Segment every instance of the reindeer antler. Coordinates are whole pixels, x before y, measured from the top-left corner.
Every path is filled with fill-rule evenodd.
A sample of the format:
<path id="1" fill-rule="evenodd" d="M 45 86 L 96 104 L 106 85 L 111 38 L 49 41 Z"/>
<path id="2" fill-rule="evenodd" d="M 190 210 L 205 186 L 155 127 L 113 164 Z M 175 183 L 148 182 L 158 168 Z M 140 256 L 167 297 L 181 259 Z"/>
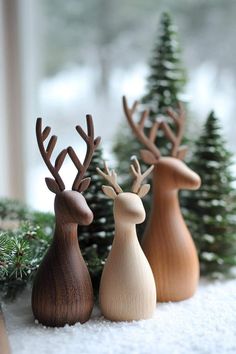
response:
<path id="1" fill-rule="evenodd" d="M 96 169 L 99 174 L 111 185 L 117 194 L 122 193 L 123 191 L 117 182 L 117 175 L 114 169 L 110 171 L 106 162 L 104 160 L 104 168 L 105 172 L 104 172 L 99 168 L 97 167 Z"/>
<path id="2" fill-rule="evenodd" d="M 49 141 L 46 150 L 44 146 L 44 141 L 46 140 L 49 135 L 51 131 L 51 127 L 47 126 L 46 126 L 44 130 L 42 132 L 42 118 L 38 118 L 36 122 L 36 135 L 39 149 L 42 157 L 45 163 L 55 180 L 58 186 L 60 191 L 62 191 L 65 189 L 65 185 L 62 179 L 59 174 L 59 171 L 65 159 L 67 153 L 67 149 L 62 150 L 57 157 L 55 161 L 55 164 L 53 165 L 50 160 L 52 153 L 55 147 L 57 141 L 57 137 L 54 135 L 52 135 Z M 46 182 L 49 188 L 51 190 L 50 186 L 53 180 L 46 178 Z"/>
<path id="3" fill-rule="evenodd" d="M 100 137 L 94 138 L 94 131 L 93 120 L 91 115 L 86 115 L 87 129 L 87 135 L 80 125 L 76 126 L 77 131 L 87 145 L 87 149 L 85 158 L 83 164 L 82 164 L 80 160 L 77 156 L 73 148 L 69 146 L 67 150 L 70 157 L 78 171 L 75 179 L 73 183 L 72 190 L 75 190 L 81 192 L 88 188 L 91 178 L 89 177 L 83 178 L 88 168 L 95 150 L 99 144 L 101 139 Z"/>
<path id="4" fill-rule="evenodd" d="M 141 185 L 143 180 L 150 174 L 154 167 L 153 165 L 146 171 L 145 171 L 142 175 L 140 166 L 138 161 L 136 157 L 135 156 L 134 161 L 134 162 L 131 166 L 131 170 L 134 177 L 134 182 L 132 188 L 132 192 L 136 194 L 141 198 L 147 194 L 150 188 L 150 184 Z M 105 172 L 103 172 L 100 168 L 96 168 L 97 172 L 111 185 L 107 186 L 103 185 L 102 188 L 104 193 L 109 197 L 113 199 L 115 199 L 119 194 L 123 192 L 123 191 L 117 182 L 117 175 L 114 170 L 110 171 L 105 161 L 104 162 L 104 166 Z"/>
<path id="5" fill-rule="evenodd" d="M 131 164 L 131 170 L 134 178 L 134 182 L 132 188 L 132 192 L 138 194 L 139 196 L 143 196 L 144 195 L 149 191 L 150 187 L 150 185 L 148 184 L 142 185 L 143 180 L 151 173 L 154 167 L 153 165 L 151 166 L 142 174 L 141 169 L 139 162 L 136 157 L 133 160 L 133 164 Z"/>
<path id="6" fill-rule="evenodd" d="M 155 142 L 156 135 L 161 123 L 157 121 L 153 123 L 148 136 L 145 135 L 144 130 L 144 125 L 147 118 L 149 114 L 149 110 L 145 110 L 141 115 L 140 121 L 136 124 L 133 119 L 133 115 L 138 104 L 136 100 L 131 108 L 128 107 L 127 101 L 125 96 L 123 96 L 123 108 L 129 124 L 134 133 L 142 144 L 146 146 L 148 150 L 141 150 L 141 154 L 143 159 L 148 163 L 156 163 L 161 156 L 160 150 L 156 147 Z"/>
<path id="7" fill-rule="evenodd" d="M 171 128 L 167 123 L 163 121 L 161 124 L 161 128 L 162 128 L 166 136 L 170 141 L 172 143 L 171 156 L 176 157 L 180 159 L 183 159 L 187 150 L 187 146 L 180 146 L 182 138 L 184 133 L 185 113 L 184 108 L 182 103 L 178 102 L 178 112 L 173 110 L 170 108 L 167 109 L 167 113 L 169 117 L 173 120 L 176 125 L 176 135 Z"/>

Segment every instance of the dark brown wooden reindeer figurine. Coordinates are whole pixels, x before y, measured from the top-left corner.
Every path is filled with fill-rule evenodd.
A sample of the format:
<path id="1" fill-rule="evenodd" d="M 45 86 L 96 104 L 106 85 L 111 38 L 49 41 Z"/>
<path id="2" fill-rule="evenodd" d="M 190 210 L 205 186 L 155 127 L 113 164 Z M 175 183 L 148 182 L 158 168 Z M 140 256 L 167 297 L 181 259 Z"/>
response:
<path id="1" fill-rule="evenodd" d="M 178 301 L 186 299 L 192 296 L 196 289 L 199 278 L 199 263 L 195 246 L 182 216 L 179 204 L 178 193 L 179 189 L 195 189 L 199 188 L 201 182 L 199 176 L 185 165 L 181 160 L 184 158 L 187 148 L 180 145 L 183 135 L 185 115 L 182 105 L 180 103 L 178 113 L 168 108 L 167 113 L 176 126 L 176 134 L 173 130 L 165 121 L 155 121 L 151 128 L 148 137 L 144 131 L 144 125 L 149 113 L 147 110 L 142 113 L 140 121 L 136 124 L 133 119 L 133 115 L 137 106 L 137 101 L 130 109 L 124 96 L 123 103 L 124 111 L 130 126 L 136 136 L 147 149 L 141 151 L 141 157 L 145 163 L 155 165 L 153 173 L 153 196 L 152 207 L 149 219 L 142 242 L 142 246 L 153 271 L 157 289 L 157 299 L 162 302 L 169 301 Z M 157 133 L 159 128 L 162 129 L 172 146 L 170 157 L 162 157 L 160 152 L 155 143 Z"/>
<path id="2" fill-rule="evenodd" d="M 49 170 L 54 178 L 45 178 L 49 190 L 56 194 L 54 204 L 56 223 L 53 241 L 38 270 L 34 281 L 32 295 L 32 308 L 35 318 L 44 325 L 55 327 L 63 326 L 67 324 L 71 325 L 77 322 L 83 323 L 89 319 L 93 306 L 93 292 L 91 280 L 88 270 L 80 251 L 77 236 L 77 225 L 89 225 L 93 219 L 93 215 L 84 198 L 82 192 L 88 188 L 90 181 L 89 177 L 84 178 L 85 173 L 90 163 L 93 153 L 100 141 L 100 137 L 94 138 L 94 130 L 92 116 L 86 115 L 88 135 L 80 126 L 76 126 L 76 130 L 87 144 L 87 150 L 83 165 L 80 161 L 72 147 L 62 150 L 56 159 L 54 164 L 50 161 L 57 139 L 56 135 L 51 137 L 45 150 L 44 142 L 50 134 L 51 128 L 47 126 L 42 132 L 42 119 L 38 117 L 36 125 L 36 133 L 39 149 L 43 159 Z M 65 190 L 65 184 L 58 173 L 68 152 L 71 158 L 78 171 L 71 190 Z"/>

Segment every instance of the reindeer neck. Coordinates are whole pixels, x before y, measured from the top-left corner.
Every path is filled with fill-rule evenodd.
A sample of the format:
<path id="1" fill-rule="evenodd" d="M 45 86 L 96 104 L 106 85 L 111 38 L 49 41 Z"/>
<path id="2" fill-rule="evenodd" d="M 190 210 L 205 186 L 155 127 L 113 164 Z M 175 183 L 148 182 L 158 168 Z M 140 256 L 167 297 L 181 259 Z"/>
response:
<path id="1" fill-rule="evenodd" d="M 175 211 L 176 215 L 181 214 L 179 203 L 178 192 L 178 190 L 170 187 L 165 183 L 165 178 L 160 175 L 157 170 L 157 169 L 156 165 L 154 169 L 153 180 L 153 206 L 155 210 L 155 214 L 164 210 L 165 210 L 166 213 L 171 213 L 173 216 L 173 211 Z"/>
<path id="2" fill-rule="evenodd" d="M 78 245 L 77 230 L 78 225 L 75 223 L 67 223 L 61 222 L 61 220 L 56 217 L 56 223 L 54 235 L 54 240 L 55 242 L 64 243 L 66 242 L 68 244 Z"/>
<path id="3" fill-rule="evenodd" d="M 135 224 L 131 223 L 124 222 L 121 220 L 117 221 L 115 221 L 115 236 L 114 241 L 117 242 L 123 242 L 126 240 L 137 239 L 136 226 Z"/>

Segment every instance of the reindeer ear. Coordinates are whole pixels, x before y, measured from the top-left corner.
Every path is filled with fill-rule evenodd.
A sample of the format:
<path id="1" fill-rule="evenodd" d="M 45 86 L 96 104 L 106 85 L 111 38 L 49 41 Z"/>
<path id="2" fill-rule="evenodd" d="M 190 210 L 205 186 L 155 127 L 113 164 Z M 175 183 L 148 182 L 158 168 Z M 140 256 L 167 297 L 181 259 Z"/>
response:
<path id="1" fill-rule="evenodd" d="M 140 149 L 140 154 L 143 161 L 148 164 L 155 164 L 159 161 L 158 160 L 153 153 L 148 150 L 144 149 L 142 149 L 141 151 Z"/>
<path id="2" fill-rule="evenodd" d="M 81 181 L 79 185 L 78 192 L 82 193 L 83 192 L 89 187 L 91 180 L 91 178 L 89 177 L 84 178 L 82 181 Z"/>
<path id="3" fill-rule="evenodd" d="M 118 196 L 117 195 L 114 189 L 112 188 L 114 187 L 108 186 L 103 185 L 102 188 L 103 191 L 105 195 L 112 199 L 114 199 Z"/>
<path id="4" fill-rule="evenodd" d="M 177 158 L 181 160 L 184 160 L 185 157 L 187 152 L 188 147 L 186 146 L 181 146 L 178 150 L 177 154 Z"/>
<path id="5" fill-rule="evenodd" d="M 45 181 L 49 190 L 54 193 L 57 194 L 61 192 L 61 191 L 57 183 L 54 179 L 50 178 L 45 178 Z"/>
<path id="6" fill-rule="evenodd" d="M 145 184 L 141 186 L 138 193 L 137 193 L 140 198 L 142 198 L 149 192 L 150 188 L 150 184 Z"/>

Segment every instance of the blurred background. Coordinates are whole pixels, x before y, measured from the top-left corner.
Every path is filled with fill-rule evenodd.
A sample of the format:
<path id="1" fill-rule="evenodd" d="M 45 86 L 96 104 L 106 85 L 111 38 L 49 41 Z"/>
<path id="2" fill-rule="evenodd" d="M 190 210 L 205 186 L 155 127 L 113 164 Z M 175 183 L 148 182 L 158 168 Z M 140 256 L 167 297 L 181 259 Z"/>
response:
<path id="1" fill-rule="evenodd" d="M 85 114 L 93 114 L 97 136 L 102 134 L 105 157 L 116 163 L 112 150 L 115 135 L 120 128 L 124 118 L 122 112 L 121 97 L 124 93 L 131 101 L 144 95 L 153 45 L 158 35 L 158 29 L 161 13 L 168 9 L 178 29 L 179 39 L 182 50 L 182 59 L 187 72 L 187 85 L 184 93 L 192 119 L 192 135 L 197 136 L 206 117 L 210 110 L 214 109 L 221 121 L 230 150 L 236 154 L 236 143 L 234 126 L 236 105 L 236 48 L 235 44 L 236 32 L 236 2 L 232 0 L 182 0 L 176 1 L 172 0 L 119 0 L 66 0 L 1 0 L 0 11 L 0 160 L 0 196 L 13 197 L 27 202 L 36 209 L 51 210 L 53 205 L 53 194 L 48 192 L 43 178 L 49 175 L 38 151 L 35 135 L 35 119 L 39 116 L 43 117 L 45 125 L 52 125 L 52 133 L 59 136 L 57 145 L 58 151 L 72 144 L 81 157 L 85 149 L 74 128 L 77 123 L 85 127 Z M 62 170 L 68 189 L 74 177 L 75 172 L 69 158 Z"/>

